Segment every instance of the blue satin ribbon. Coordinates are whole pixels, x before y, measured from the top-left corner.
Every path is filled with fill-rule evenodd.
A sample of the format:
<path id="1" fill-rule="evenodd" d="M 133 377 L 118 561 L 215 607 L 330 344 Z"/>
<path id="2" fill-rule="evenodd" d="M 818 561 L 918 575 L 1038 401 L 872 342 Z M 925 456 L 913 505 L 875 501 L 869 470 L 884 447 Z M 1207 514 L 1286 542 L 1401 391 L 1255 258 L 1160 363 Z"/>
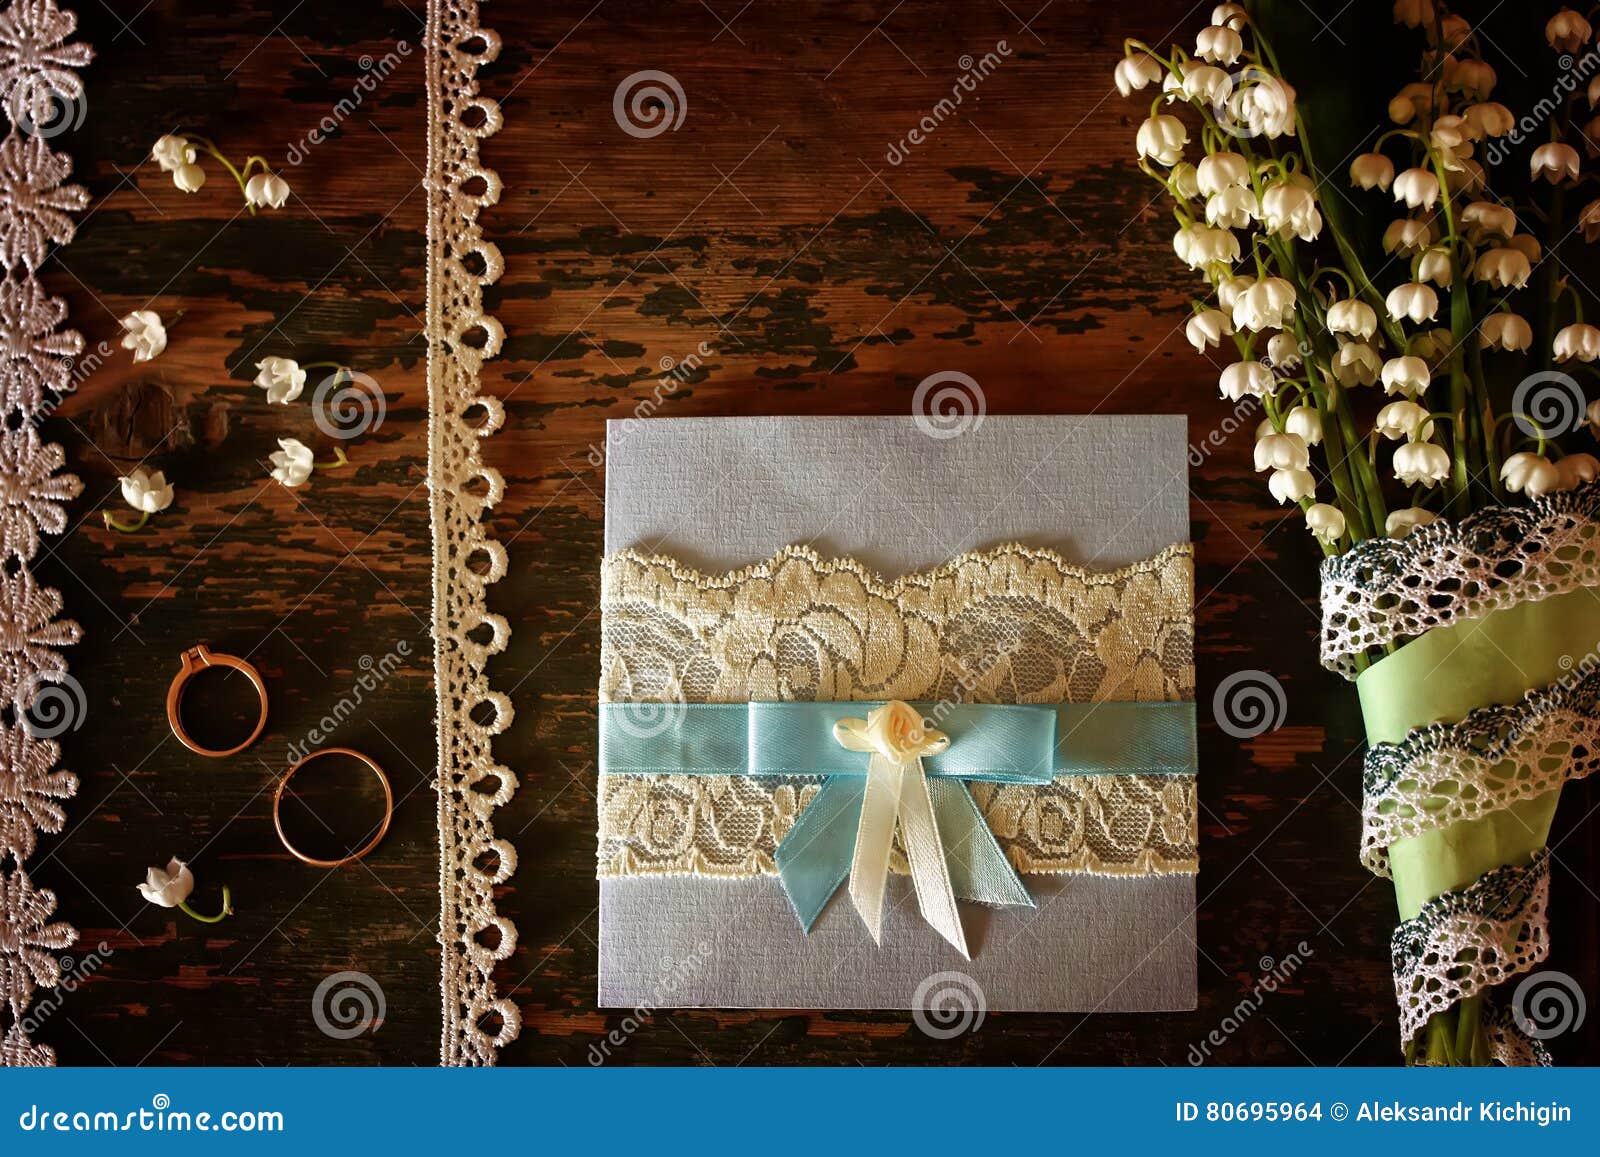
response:
<path id="1" fill-rule="evenodd" d="M 600 706 L 600 772 L 604 774 L 744 775 L 823 776 L 827 780 L 775 851 L 780 881 L 806 932 L 849 874 L 869 760 L 839 745 L 832 731 L 841 718 L 864 716 L 881 704 L 870 702 L 757 702 L 732 704 L 606 703 Z M 1193 702 L 1160 702 L 1036 705 L 945 704 L 913 703 L 929 724 L 951 736 L 948 751 L 922 759 L 955 895 L 994 906 L 1030 906 L 1034 903 L 961 780 L 1042 785 L 1061 775 L 1134 774 L 1193 774 L 1197 766 Z"/>

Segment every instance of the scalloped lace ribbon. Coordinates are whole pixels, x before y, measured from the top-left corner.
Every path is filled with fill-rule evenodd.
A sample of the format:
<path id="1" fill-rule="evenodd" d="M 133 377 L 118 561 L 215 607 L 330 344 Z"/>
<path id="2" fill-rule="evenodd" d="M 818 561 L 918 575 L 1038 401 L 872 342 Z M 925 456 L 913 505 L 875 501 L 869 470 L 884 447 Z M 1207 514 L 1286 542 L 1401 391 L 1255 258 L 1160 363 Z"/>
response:
<path id="1" fill-rule="evenodd" d="M 1433 1015 L 1531 969 L 1549 955 L 1546 914 L 1549 888 L 1549 852 L 1543 849 L 1527 867 L 1504 867 L 1491 871 L 1463 889 L 1442 895 L 1426 903 L 1417 917 L 1400 923 L 1390 939 L 1393 969 L 1399 999 L 1402 1042 L 1408 1044 L 1417 1037 Z"/>
<path id="2" fill-rule="evenodd" d="M 78 934 L 70 924 L 54 920 L 56 896 L 32 882 L 24 866 L 43 834 L 60 834 L 66 822 L 63 802 L 76 794 L 78 781 L 71 772 L 56 769 L 61 750 L 51 739 L 82 717 L 66 700 L 80 696 L 59 648 L 80 640 L 77 623 L 59 617 L 64 605 L 58 592 L 37 582 L 30 567 L 44 536 L 67 530 L 66 503 L 81 493 L 81 482 L 64 470 L 62 447 L 42 440 L 37 429 L 70 385 L 71 359 L 83 350 L 82 336 L 63 327 L 66 303 L 47 294 L 34 274 L 55 248 L 70 243 L 89 193 L 70 182 L 71 159 L 47 143 L 81 108 L 84 88 L 75 72 L 93 59 L 89 45 L 68 42 L 76 30 L 76 17 L 50 0 L 16 0 L 0 13 L 0 106 L 11 125 L 0 145 L 0 300 L 0 407 L 7 420 L 0 427 L 0 684 L 0 904 L 0 1066 L 47 1066 L 56 1063 L 53 1049 L 32 1039 L 41 1011 L 32 1007 L 36 992 L 62 982 L 60 952 L 74 943 Z"/>
<path id="3" fill-rule="evenodd" d="M 1324 666 L 1354 680 L 1358 657 L 1388 643 L 1418 637 L 1429 630 L 1527 601 L 1537 601 L 1586 587 L 1600 587 L 1600 485 L 1599 481 L 1571 491 L 1556 493 L 1527 506 L 1487 508 L 1455 522 L 1441 520 L 1421 526 L 1399 540 L 1377 539 L 1363 542 L 1344 554 L 1324 560 L 1321 573 L 1321 656 Z"/>
<path id="4" fill-rule="evenodd" d="M 426 45 L 429 120 L 427 310 L 429 417 L 428 475 L 433 546 L 433 632 L 437 699 L 442 1031 L 441 1060 L 446 1065 L 494 1064 L 498 1049 L 518 1035 L 521 1017 L 515 1004 L 498 996 L 492 970 L 516 949 L 516 927 L 496 912 L 495 889 L 516 870 L 515 849 L 494 834 L 493 813 L 512 796 L 518 781 L 492 754 L 491 740 L 512 722 L 511 702 L 488 685 L 487 660 L 507 646 L 507 620 L 486 610 L 486 588 L 506 574 L 507 552 L 483 530 L 482 520 L 504 493 L 501 474 L 483 463 L 479 442 L 499 428 L 505 415 L 499 401 L 480 392 L 480 365 L 498 353 L 504 336 L 498 320 L 483 311 L 483 290 L 504 271 L 500 252 L 483 237 L 478 214 L 499 199 L 500 178 L 479 162 L 479 143 L 502 125 L 499 106 L 479 93 L 477 70 L 497 57 L 501 43 L 494 32 L 479 26 L 477 0 L 429 0 Z"/>
<path id="5" fill-rule="evenodd" d="M 886 582 L 852 559 L 825 559 L 805 547 L 790 547 L 764 563 L 712 577 L 669 559 L 625 550 L 602 565 L 602 701 L 911 700 L 1030 703 L 1189 699 L 1193 696 L 1193 551 L 1186 543 L 1116 572 L 1096 572 L 1077 567 L 1055 553 L 1011 545 L 965 555 L 934 569 Z M 970 784 L 974 796 L 1009 859 L 1024 873 L 1193 874 L 1197 869 L 1198 808 L 1193 776 L 1106 775 L 1058 778 L 1052 785 Z M 775 873 L 773 852 L 816 793 L 816 782 L 731 777 L 607 775 L 600 779 L 598 874 L 603 877 L 670 875 L 748 877 Z"/>
<path id="6" fill-rule="evenodd" d="M 1502 810 L 1517 801 L 1532 799 L 1600 770 L 1600 664 L 1574 671 L 1568 681 L 1528 692 L 1520 703 L 1476 709 L 1456 724 L 1434 724 L 1410 733 L 1402 742 L 1374 744 L 1365 757 L 1361 861 L 1376 875 L 1389 875 L 1387 847 L 1396 841 Z"/>

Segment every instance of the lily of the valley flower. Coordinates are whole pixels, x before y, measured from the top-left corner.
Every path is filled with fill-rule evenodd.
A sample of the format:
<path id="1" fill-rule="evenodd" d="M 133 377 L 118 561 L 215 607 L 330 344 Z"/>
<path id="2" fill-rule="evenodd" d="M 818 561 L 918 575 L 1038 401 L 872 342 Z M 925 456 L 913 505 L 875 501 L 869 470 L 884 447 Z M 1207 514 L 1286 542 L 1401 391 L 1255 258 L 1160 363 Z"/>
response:
<path id="1" fill-rule="evenodd" d="M 1385 300 L 1386 310 L 1394 321 L 1409 320 L 1417 324 L 1435 318 L 1438 308 L 1438 297 L 1432 287 L 1422 283 L 1413 282 L 1400 285 L 1391 290 Z"/>
<path id="2" fill-rule="evenodd" d="M 1191 224 L 1178 231 L 1173 240 L 1174 251 L 1190 268 L 1199 270 L 1218 265 L 1230 265 L 1239 259 L 1241 251 L 1238 239 L 1230 230 L 1198 224 Z"/>
<path id="3" fill-rule="evenodd" d="M 1140 51 L 1135 51 L 1118 62 L 1114 71 L 1114 81 L 1120 94 L 1126 97 L 1156 81 L 1161 80 L 1165 71 L 1160 62 Z"/>
<path id="4" fill-rule="evenodd" d="M 1242 88 L 1230 99 L 1230 108 L 1236 117 L 1245 122 L 1252 134 L 1274 139 L 1286 135 L 1295 136 L 1295 108 L 1296 96 L 1294 88 L 1279 77 L 1266 76 Z"/>
<path id="5" fill-rule="evenodd" d="M 1293 285 L 1286 278 L 1266 277 L 1248 287 L 1234 301 L 1232 315 L 1235 328 L 1242 331 L 1258 331 L 1285 328 L 1293 315 L 1296 300 Z"/>
<path id="6" fill-rule="evenodd" d="M 1394 453 L 1393 466 L 1396 478 L 1404 484 L 1431 486 L 1448 477 L 1450 469 L 1450 457 L 1443 447 L 1427 442 L 1408 442 L 1398 447 Z"/>
<path id="7" fill-rule="evenodd" d="M 1171 166 L 1182 158 L 1184 145 L 1188 143 L 1188 132 L 1182 121 L 1170 115 L 1162 114 L 1145 119 L 1136 133 L 1136 147 L 1139 153 L 1162 165 Z"/>
<path id="8" fill-rule="evenodd" d="M 1422 358 L 1408 355 L 1390 359 L 1383 364 L 1381 375 L 1386 394 L 1400 393 L 1413 397 L 1420 397 L 1426 390 L 1432 377 L 1426 363 Z"/>
<path id="9" fill-rule="evenodd" d="M 1383 234 L 1382 245 L 1385 252 L 1390 254 L 1399 253 L 1416 254 L 1431 246 L 1437 238 L 1431 222 L 1410 218 L 1402 218 L 1391 222 Z"/>
<path id="10" fill-rule="evenodd" d="M 1190 64 L 1184 72 L 1181 88 L 1188 98 L 1212 105 L 1218 105 L 1225 101 L 1232 89 L 1233 79 L 1220 68 L 1210 65 L 1198 65 Z"/>
<path id="11" fill-rule="evenodd" d="M 1186 200 L 1196 198 L 1200 193 L 1197 167 L 1187 162 L 1181 162 L 1170 169 L 1168 178 L 1169 186 L 1178 198 Z"/>
<path id="12" fill-rule="evenodd" d="M 1395 178 L 1395 169 L 1392 161 L 1382 153 L 1373 152 L 1359 155 L 1352 161 L 1349 172 L 1352 186 L 1366 190 L 1377 188 L 1386 192 Z"/>
<path id="13" fill-rule="evenodd" d="M 1471 202 L 1460 211 L 1460 222 L 1469 239 L 1475 244 L 1479 244 L 1489 236 L 1498 236 L 1508 239 L 1515 233 L 1516 219 L 1514 211 L 1508 207 L 1487 201 Z"/>
<path id="14" fill-rule="evenodd" d="M 1196 179 L 1200 191 L 1210 197 L 1234 186 L 1248 186 L 1250 181 L 1249 167 L 1244 157 L 1236 153 L 1221 151 L 1208 155 L 1200 161 L 1196 169 Z"/>
<path id="15" fill-rule="evenodd" d="M 1296 434 L 1309 445 L 1319 445 L 1323 438 L 1323 420 L 1321 412 L 1313 406 L 1299 406 L 1289 411 L 1283 419 L 1286 432 Z"/>
<path id="16" fill-rule="evenodd" d="M 1432 0 L 1395 0 L 1393 7 L 1393 20 L 1396 24 L 1413 29 L 1431 24 L 1434 18 L 1434 9 Z"/>
<path id="17" fill-rule="evenodd" d="M 120 319 L 120 324 L 125 332 L 121 342 L 122 348 L 132 351 L 134 362 L 147 362 L 160 355 L 166 348 L 168 339 L 165 327 L 158 313 L 152 310 L 137 310 Z"/>
<path id="18" fill-rule="evenodd" d="M 1385 535 L 1390 538 L 1402 538 L 1418 527 L 1436 520 L 1437 515 L 1425 509 L 1417 507 L 1396 509 L 1387 516 L 1385 524 Z"/>
<path id="19" fill-rule="evenodd" d="M 1309 468 L 1309 450 L 1305 441 L 1294 433 L 1268 433 L 1258 438 L 1254 450 L 1254 463 L 1256 471 L 1275 470 L 1303 470 Z"/>
<path id="20" fill-rule="evenodd" d="M 1276 368 L 1287 371 L 1294 370 L 1302 364 L 1303 358 L 1300 346 L 1293 336 L 1287 333 L 1277 333 L 1269 340 L 1267 348 L 1267 360 Z"/>
<path id="21" fill-rule="evenodd" d="M 1326 322 L 1329 331 L 1336 334 L 1343 334 L 1364 340 L 1370 338 L 1377 330 L 1377 316 L 1371 306 L 1355 299 L 1344 299 L 1332 303 L 1327 309 Z"/>
<path id="22" fill-rule="evenodd" d="M 311 449 L 296 439 L 285 438 L 278 440 L 279 450 L 269 455 L 273 467 L 270 477 L 287 487 L 294 488 L 303 484 L 308 480 L 314 469 L 314 457 Z"/>
<path id="23" fill-rule="evenodd" d="M 1281 469 L 1273 472 L 1269 479 L 1269 493 L 1281 504 L 1300 501 L 1306 498 L 1313 497 L 1315 492 L 1315 479 L 1308 469 Z"/>
<path id="24" fill-rule="evenodd" d="M 1195 315 L 1186 323 L 1185 332 L 1187 339 L 1199 353 L 1203 353 L 1207 348 L 1219 345 L 1221 338 L 1234 332 L 1228 316 L 1218 309 L 1207 309 Z"/>
<path id="25" fill-rule="evenodd" d="M 1558 489 L 1569 490 L 1600 477 L 1600 460 L 1587 453 L 1568 453 L 1556 462 L 1558 476 Z"/>
<path id="26" fill-rule="evenodd" d="M 1248 227 L 1259 211 L 1254 193 L 1246 187 L 1234 186 L 1220 191 L 1207 199 L 1205 212 L 1207 223 L 1220 228 L 1231 229 Z"/>
<path id="27" fill-rule="evenodd" d="M 1432 208 L 1437 202 L 1439 191 L 1438 177 L 1424 168 L 1411 168 L 1400 173 L 1393 181 L 1393 196 L 1396 201 L 1402 201 L 1410 208 Z"/>
<path id="28" fill-rule="evenodd" d="M 258 371 L 254 384 L 266 391 L 268 403 L 287 404 L 299 397 L 307 379 L 307 372 L 293 359 L 273 356 L 256 363 Z"/>
<path id="29" fill-rule="evenodd" d="M 1562 328 L 1555 336 L 1553 343 L 1553 354 L 1556 361 L 1578 360 L 1586 363 L 1600 359 L 1600 331 L 1595 326 L 1580 322 Z"/>
<path id="30" fill-rule="evenodd" d="M 196 164 L 197 151 L 186 137 L 168 134 L 158 138 L 152 150 L 152 157 L 163 171 L 172 174 L 177 187 L 186 192 L 196 192 L 205 182 L 205 172 Z"/>
<path id="31" fill-rule="evenodd" d="M 1507 490 L 1513 493 L 1525 493 L 1536 499 L 1560 487 L 1560 475 L 1556 465 L 1540 455 L 1528 452 L 1520 452 L 1509 455 L 1502 467 L 1500 477 Z"/>
<path id="32" fill-rule="evenodd" d="M 1306 186 L 1293 182 L 1275 184 L 1267 189 L 1261 200 L 1261 218 L 1268 231 L 1283 236 L 1294 235 L 1303 240 L 1313 240 L 1320 234 L 1323 222 L 1312 192 Z"/>
<path id="33" fill-rule="evenodd" d="M 138 890 L 148 902 L 164 908 L 177 908 L 195 920 L 205 923 L 216 923 L 233 914 L 230 890 L 225 884 L 222 889 L 223 910 L 215 916 L 201 915 L 186 903 L 195 886 L 193 874 L 184 862 L 173 857 L 165 870 L 155 867 L 148 868 L 146 881 L 138 885 Z"/>
<path id="34" fill-rule="evenodd" d="M 1275 378 L 1267 367 L 1255 361 L 1241 361 L 1229 365 L 1222 370 L 1218 380 L 1222 395 L 1226 400 L 1237 402 L 1246 396 L 1265 397 L 1271 394 L 1275 384 Z"/>
<path id="35" fill-rule="evenodd" d="M 244 191 L 247 204 L 260 207 L 281 208 L 286 202 L 290 193 L 290 187 L 282 177 L 271 173 L 259 173 L 246 180 Z"/>
<path id="36" fill-rule="evenodd" d="M 1419 281 L 1430 282 L 1442 288 L 1449 288 L 1453 282 L 1454 268 L 1448 249 L 1441 247 L 1434 247 L 1425 251 L 1418 260 L 1416 274 Z"/>
<path id="37" fill-rule="evenodd" d="M 1571 54 L 1579 51 L 1590 39 L 1593 31 L 1588 20 L 1577 12 L 1569 8 L 1562 8 L 1549 19 L 1545 26 L 1545 38 L 1552 48 L 1559 52 Z"/>
<path id="38" fill-rule="evenodd" d="M 1488 138 L 1504 136 L 1515 128 L 1516 118 L 1510 109 L 1502 103 L 1491 101 L 1484 101 L 1467 106 L 1462 113 L 1462 119 L 1476 138 Z"/>
<path id="39" fill-rule="evenodd" d="M 1572 146 L 1559 142 L 1549 142 L 1535 149 L 1530 159 L 1530 175 L 1535 178 L 1542 177 L 1553 185 L 1565 180 L 1576 181 L 1579 175 L 1580 159 L 1578 153 Z"/>
<path id="40" fill-rule="evenodd" d="M 141 467 L 118 479 L 122 495 L 129 506 L 140 513 L 140 517 L 131 524 L 122 522 L 111 511 L 102 511 L 102 519 L 107 528 L 130 534 L 139 529 L 147 522 L 150 515 L 167 509 L 173 502 L 174 490 L 161 471 L 150 472 Z"/>
<path id="41" fill-rule="evenodd" d="M 1498 288 L 1521 288 L 1525 286 L 1532 272 L 1528 258 L 1518 249 L 1507 246 L 1489 249 L 1478 258 L 1473 270 L 1473 279 Z"/>
<path id="42" fill-rule="evenodd" d="M 1413 82 L 1404 86 L 1389 103 L 1387 112 L 1392 122 L 1398 125 L 1405 125 L 1431 110 L 1434 97 L 1433 85 L 1421 82 Z"/>
<path id="43" fill-rule="evenodd" d="M 1408 441 L 1427 440 L 1432 437 L 1432 424 L 1425 408 L 1410 400 L 1403 400 L 1387 404 L 1377 414 L 1375 429 L 1390 441 L 1404 439 Z"/>
<path id="44" fill-rule="evenodd" d="M 1210 21 L 1212 25 L 1229 27 L 1235 31 L 1242 31 L 1248 22 L 1248 15 L 1246 10 L 1242 5 L 1235 3 L 1221 3 L 1214 8 L 1211 14 Z"/>
<path id="45" fill-rule="evenodd" d="M 1309 530 L 1322 543 L 1332 545 L 1342 538 L 1346 529 L 1345 517 L 1338 507 L 1325 503 L 1316 503 L 1305 509 L 1305 520 Z"/>
<path id="46" fill-rule="evenodd" d="M 1497 312 L 1486 317 L 1480 325 L 1480 334 L 1484 348 L 1508 351 L 1524 351 L 1531 347 L 1533 336 L 1531 326 L 1522 316 L 1507 312 Z"/>
<path id="47" fill-rule="evenodd" d="M 1448 83 L 1468 95 L 1474 96 L 1480 101 L 1488 99 L 1497 82 L 1497 74 L 1491 65 L 1479 59 L 1466 58 L 1455 61 L 1453 68 L 1447 64 Z"/>
<path id="48" fill-rule="evenodd" d="M 1380 356 L 1372 346 L 1364 342 L 1352 341 L 1340 345 L 1333 359 L 1332 368 L 1335 377 L 1344 387 L 1369 386 L 1377 381 L 1381 366 Z"/>
<path id="49" fill-rule="evenodd" d="M 1589 202 L 1579 214 L 1578 225 L 1581 230 L 1586 241 L 1593 242 L 1600 239 L 1600 200 Z"/>
<path id="50" fill-rule="evenodd" d="M 1243 51 L 1243 42 L 1239 33 L 1226 25 L 1214 25 L 1201 29 L 1197 36 L 1196 55 L 1214 64 L 1230 65 L 1238 60 Z"/>

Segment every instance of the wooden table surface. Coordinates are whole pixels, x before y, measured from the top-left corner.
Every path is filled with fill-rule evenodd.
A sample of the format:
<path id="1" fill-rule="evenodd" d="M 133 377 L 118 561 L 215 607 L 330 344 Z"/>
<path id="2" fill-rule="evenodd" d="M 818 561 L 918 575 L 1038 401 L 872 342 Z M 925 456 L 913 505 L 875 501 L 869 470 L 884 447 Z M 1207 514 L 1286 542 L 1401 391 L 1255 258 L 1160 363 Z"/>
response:
<path id="1" fill-rule="evenodd" d="M 67 1064 L 436 1063 L 439 1029 L 423 321 L 423 0 L 242 4 L 208 0 L 77 0 L 83 34 L 97 49 L 84 125 L 65 139 L 94 198 L 77 239 L 48 273 L 89 342 L 79 386 L 49 425 L 87 484 L 76 525 L 40 566 L 87 632 L 70 657 L 88 707 L 63 761 L 84 779 L 64 836 L 43 839 L 35 870 L 83 933 L 75 958 L 103 943 L 106 956 L 38 1031 Z M 990 413 L 1187 412 L 1198 445 L 1230 414 L 1178 329 L 1191 285 L 1169 249 L 1170 219 L 1129 157 L 1140 105 L 1117 99 L 1109 80 L 1123 35 L 1188 41 L 1207 7 L 1167 0 L 868 4 L 494 0 L 484 15 L 506 42 L 485 89 L 502 102 L 508 127 L 485 148 L 505 191 L 485 222 L 508 267 L 489 299 L 508 336 L 484 379 L 510 417 L 489 451 L 509 486 L 491 521 L 512 562 L 491 603 L 513 623 L 512 646 L 491 667 L 518 714 L 496 749 L 522 785 L 497 822 L 522 859 L 499 901 L 521 936 L 499 977 L 525 1021 L 506 1063 L 578 1065 L 621 1015 L 596 1011 L 595 728 L 603 472 L 591 458 L 605 419 L 630 416 L 666 366 L 706 346 L 706 367 L 662 414 L 902 414 L 926 374 L 956 368 L 980 380 Z M 1398 1054 L 1387 955 L 1393 898 L 1356 864 L 1361 727 L 1351 690 L 1315 664 L 1315 555 L 1251 472 L 1249 432 L 1223 437 L 1193 473 L 1202 759 L 1198 1011 L 1157 1016 L 992 1014 L 978 1033 L 930 1041 L 902 1013 L 656 1011 L 609 1063 L 1182 1063 L 1248 997 L 1262 964 L 1307 944 L 1307 964 L 1212 1050 L 1214 1063 L 1390 1063 Z M 394 830 L 364 864 L 326 872 L 291 861 L 273 835 L 269 800 L 291 749 L 338 709 L 331 740 L 373 754 L 396 782 Z M 305 404 L 269 407 L 250 379 L 266 355 L 349 362 L 382 384 L 384 423 L 349 446 L 353 464 L 291 492 L 265 478 L 276 437 L 297 436 L 329 455 Z M 200 640 L 258 663 L 272 687 L 272 716 L 264 740 L 241 758 L 206 761 L 170 739 L 162 702 L 180 651 Z M 1600 796 L 1569 786 L 1556 856 L 1554 966 L 1596 992 L 1595 826 L 1576 827 Z M 287 208 L 250 218 L 215 163 L 200 194 L 184 195 L 146 158 L 157 135 L 182 128 L 272 160 L 295 189 Z M 1242 743 L 1214 727 L 1209 703 L 1220 679 L 1245 668 L 1271 672 L 1288 695 L 1284 726 Z M 645 68 L 671 73 L 688 101 L 681 128 L 647 139 L 621 132 L 611 102 L 620 80 Z M 178 503 L 136 536 L 106 532 L 96 511 L 115 502 L 115 474 L 145 457 L 177 483 Z M 202 908 L 230 883 L 238 915 L 212 927 L 145 905 L 133 885 L 172 854 L 194 864 Z M 378 1029 L 348 1040 L 326 1034 L 311 1011 L 318 983 L 345 969 L 370 974 L 385 997 Z M 900 164 L 886 155 L 982 55 L 1006 43 L 1000 66 Z M 143 306 L 181 318 L 161 359 L 136 367 L 116 348 L 118 316 Z M 1595 1018 L 1553 1045 L 1560 1060 L 1600 1059 Z M 321 793 L 330 820 L 360 823 L 370 795 Z M 400 665 L 348 712 L 363 672 Z M 397 67 L 368 93 L 359 81 L 392 53 Z"/>

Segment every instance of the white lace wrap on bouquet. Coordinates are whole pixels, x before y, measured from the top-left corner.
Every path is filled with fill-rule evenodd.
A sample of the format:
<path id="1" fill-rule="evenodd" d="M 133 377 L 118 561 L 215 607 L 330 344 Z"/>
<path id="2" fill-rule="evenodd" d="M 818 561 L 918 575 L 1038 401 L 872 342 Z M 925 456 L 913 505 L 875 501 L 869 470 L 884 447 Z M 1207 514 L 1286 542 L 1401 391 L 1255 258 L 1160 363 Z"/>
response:
<path id="1" fill-rule="evenodd" d="M 1525 602 L 1541 600 L 1587 587 L 1600 587 L 1600 482 L 1554 494 L 1528 506 L 1487 508 L 1455 522 L 1441 520 L 1419 527 L 1399 540 L 1368 539 L 1344 554 L 1325 560 L 1321 570 L 1322 665 L 1353 680 L 1359 672 L 1357 658 L 1389 643 L 1417 637 L 1430 630 Z"/>
<path id="2" fill-rule="evenodd" d="M 1489 872 L 1465 888 L 1439 896 L 1425 904 L 1418 916 L 1397 926 L 1391 940 L 1393 970 L 1400 1003 L 1402 1043 L 1415 1041 L 1431 1017 L 1466 999 L 1478 995 L 1542 962 L 1549 954 L 1546 914 L 1549 885 L 1549 852 L 1541 851 L 1527 867 L 1503 867 Z"/>
<path id="3" fill-rule="evenodd" d="M 1366 755 L 1364 775 L 1362 862 L 1375 874 L 1388 876 L 1388 847 L 1396 841 L 1487 815 L 1522 800 L 1533 799 L 1600 770 L 1600 659 L 1591 658 L 1587 667 L 1576 667 L 1567 681 L 1528 692 L 1519 704 L 1479 708 L 1457 723 L 1438 723 L 1412 732 L 1402 742 L 1375 744 Z"/>
<path id="4" fill-rule="evenodd" d="M 517 860 L 511 842 L 495 837 L 493 815 L 518 787 L 515 775 L 492 757 L 492 739 L 512 722 L 511 701 L 488 685 L 487 662 L 507 645 L 510 629 L 504 617 L 487 611 L 486 588 L 506 574 L 507 551 L 485 531 L 482 521 L 503 495 L 503 477 L 483 462 L 480 442 L 500 427 L 504 416 L 500 401 L 480 392 L 480 366 L 500 351 L 502 325 L 483 310 L 483 288 L 497 280 L 503 269 L 500 251 L 483 237 L 478 214 L 499 199 L 500 177 L 479 161 L 479 143 L 501 127 L 500 106 L 480 94 L 476 72 L 499 55 L 497 34 L 479 26 L 476 0 L 429 0 L 426 39 L 429 139 L 426 184 L 428 212 L 427 305 L 429 437 L 428 477 L 433 548 L 433 632 L 437 702 L 442 1030 L 441 1061 L 447 1065 L 493 1064 L 499 1048 L 517 1036 L 521 1019 L 515 1003 L 498 997 L 492 971 L 516 949 L 516 927 L 496 912 L 495 889 L 513 874 Z"/>
<path id="5" fill-rule="evenodd" d="M 605 559 L 602 570 L 602 701 L 635 703 L 890 700 L 1028 704 L 1193 699 L 1192 548 L 1184 544 L 1116 572 L 1091 572 L 1051 552 L 1011 546 L 965 555 L 934 569 L 887 582 L 850 559 L 827 560 L 799 546 L 739 572 L 710 577 L 667 558 L 625 551 Z M 1051 785 L 970 784 L 973 796 L 1008 858 L 1021 872 L 1137 875 L 1196 872 L 1198 823 L 1193 775 L 1102 775 L 1059 777 Z M 680 875 L 743 877 L 775 874 L 774 851 L 817 792 L 817 781 L 732 776 L 608 775 L 600 778 L 599 876 Z"/>
<path id="6" fill-rule="evenodd" d="M 77 18 L 50 0 L 15 0 L 0 12 L 0 108 L 10 124 L 0 149 L 0 356 L 0 586 L 0 1066 L 53 1066 L 54 1050 L 31 1039 L 40 1010 L 31 1008 L 38 989 L 59 985 L 63 968 L 56 954 L 74 944 L 78 932 L 68 923 L 55 920 L 56 896 L 33 883 L 24 866 L 43 834 L 60 834 L 66 823 L 63 802 L 76 794 L 78 782 L 73 773 L 56 769 L 61 749 L 50 739 L 81 722 L 80 692 L 59 649 L 81 638 L 77 623 L 60 617 L 64 604 L 59 592 L 38 582 L 31 568 L 45 534 L 61 535 L 68 525 L 65 505 L 83 489 L 77 477 L 65 472 L 63 448 L 40 438 L 39 427 L 71 384 L 71 359 L 84 349 L 81 335 L 64 327 L 67 305 L 45 292 L 34 273 L 56 248 L 70 243 L 89 193 L 69 181 L 72 160 L 48 143 L 82 114 L 83 85 L 75 72 L 93 58 L 89 46 L 71 42 Z"/>

